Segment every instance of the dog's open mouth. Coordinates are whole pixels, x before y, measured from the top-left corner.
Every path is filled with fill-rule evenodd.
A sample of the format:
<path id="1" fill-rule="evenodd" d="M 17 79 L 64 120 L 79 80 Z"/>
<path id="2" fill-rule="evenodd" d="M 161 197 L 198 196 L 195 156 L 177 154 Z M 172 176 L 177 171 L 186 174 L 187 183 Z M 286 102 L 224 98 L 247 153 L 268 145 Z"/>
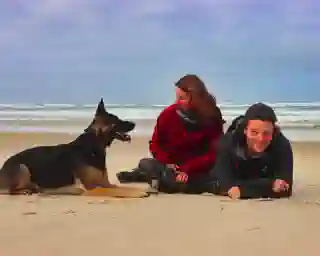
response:
<path id="1" fill-rule="evenodd" d="M 129 134 L 120 132 L 116 132 L 116 137 L 117 139 L 122 141 L 127 142 L 131 141 L 131 136 Z"/>

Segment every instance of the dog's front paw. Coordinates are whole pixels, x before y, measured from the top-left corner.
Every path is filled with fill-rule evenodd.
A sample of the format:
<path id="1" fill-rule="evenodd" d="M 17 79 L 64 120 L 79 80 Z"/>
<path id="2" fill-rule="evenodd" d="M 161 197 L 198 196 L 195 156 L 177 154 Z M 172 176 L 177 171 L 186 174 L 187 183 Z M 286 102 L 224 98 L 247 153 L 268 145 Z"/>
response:
<path id="1" fill-rule="evenodd" d="M 31 189 L 27 188 L 23 189 L 11 189 L 9 192 L 10 195 L 32 195 L 34 193 Z"/>
<path id="2" fill-rule="evenodd" d="M 41 188 L 36 184 L 32 183 L 32 185 L 31 183 L 28 189 L 32 191 L 32 193 L 41 193 L 42 192 L 42 188 Z"/>
<path id="3" fill-rule="evenodd" d="M 70 190 L 70 194 L 75 195 L 82 195 L 85 191 L 85 190 L 79 187 L 76 187 Z"/>
<path id="4" fill-rule="evenodd" d="M 43 190 L 41 194 L 44 195 L 82 195 L 85 191 L 85 190 L 79 187 L 71 186 L 65 186 L 67 187 L 63 187 L 54 189 L 47 189 Z"/>

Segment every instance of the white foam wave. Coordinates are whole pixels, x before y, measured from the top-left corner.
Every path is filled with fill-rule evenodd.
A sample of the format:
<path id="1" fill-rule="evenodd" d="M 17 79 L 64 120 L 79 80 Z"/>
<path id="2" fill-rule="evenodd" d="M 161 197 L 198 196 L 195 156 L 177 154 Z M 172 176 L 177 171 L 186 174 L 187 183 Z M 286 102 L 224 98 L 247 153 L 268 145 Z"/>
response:
<path id="1" fill-rule="evenodd" d="M 50 107 L 54 108 L 65 107 L 75 108 L 76 107 L 96 107 L 97 105 L 96 103 L 92 104 L 72 104 L 58 103 L 60 104 L 54 103 L 56 104 L 47 103 L 43 104 L 25 103 L 10 104 L 0 103 L 0 109 L 8 107 L 9 108 L 15 108 L 17 109 L 22 108 L 26 108 L 31 107 L 29 108 L 44 107 Z M 267 104 L 271 106 L 272 107 L 320 107 L 320 102 L 286 102 L 272 103 L 264 102 Z M 158 107 L 163 108 L 167 106 L 168 105 L 160 104 L 151 105 L 137 104 L 104 104 L 108 107 Z M 244 108 L 249 106 L 252 104 L 235 104 L 228 102 L 217 104 L 221 107 L 225 107 Z"/>
<path id="2" fill-rule="evenodd" d="M 62 121 L 67 120 L 72 121 L 89 121 L 95 113 L 96 104 L 75 105 L 71 104 L 0 104 L 0 118 L 1 122 L 18 120 L 49 121 Z M 281 126 L 286 127 L 297 127 L 314 128 L 320 126 L 320 102 L 310 102 L 306 103 L 274 103 L 270 104 L 276 111 Z M 158 105 L 148 106 L 136 104 L 128 104 L 124 105 L 114 104 L 105 105 L 109 111 L 125 119 L 138 120 L 142 120 L 155 119 L 166 106 L 164 105 Z M 224 103 L 220 105 L 224 118 L 229 122 L 238 115 L 244 114 L 249 104 L 236 105 L 229 103 Z"/>

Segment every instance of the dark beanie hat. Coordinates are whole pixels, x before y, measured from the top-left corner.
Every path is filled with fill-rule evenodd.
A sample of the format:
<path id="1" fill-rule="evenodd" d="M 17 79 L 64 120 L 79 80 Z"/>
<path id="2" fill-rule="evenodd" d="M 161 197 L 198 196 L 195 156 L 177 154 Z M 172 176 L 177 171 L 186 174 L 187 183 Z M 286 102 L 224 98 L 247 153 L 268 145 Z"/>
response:
<path id="1" fill-rule="evenodd" d="M 277 118 L 275 113 L 273 109 L 269 106 L 265 104 L 261 103 L 258 103 L 251 105 L 247 110 L 245 114 L 245 119 L 249 121 L 250 120 L 255 120 L 268 121 L 274 123 L 278 122 L 277 121 Z"/>

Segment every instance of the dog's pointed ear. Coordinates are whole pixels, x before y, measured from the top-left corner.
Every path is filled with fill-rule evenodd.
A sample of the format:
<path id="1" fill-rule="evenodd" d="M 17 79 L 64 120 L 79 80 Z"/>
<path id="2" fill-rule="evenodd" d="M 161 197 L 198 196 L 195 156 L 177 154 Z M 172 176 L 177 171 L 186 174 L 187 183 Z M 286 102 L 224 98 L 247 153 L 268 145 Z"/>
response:
<path id="1" fill-rule="evenodd" d="M 105 112 L 106 114 L 106 111 L 103 99 L 102 97 L 101 99 L 96 110 L 95 116 L 100 116 L 104 114 Z"/>

